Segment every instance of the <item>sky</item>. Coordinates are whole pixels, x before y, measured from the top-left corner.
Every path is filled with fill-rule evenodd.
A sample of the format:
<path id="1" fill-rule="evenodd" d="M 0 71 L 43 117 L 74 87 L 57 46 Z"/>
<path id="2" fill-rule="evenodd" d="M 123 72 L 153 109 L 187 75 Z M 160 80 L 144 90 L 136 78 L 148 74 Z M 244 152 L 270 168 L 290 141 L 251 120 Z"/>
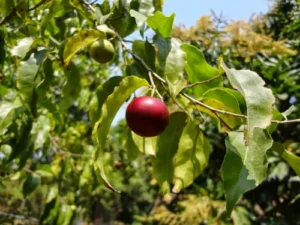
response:
<path id="1" fill-rule="evenodd" d="M 210 14 L 212 8 L 218 16 L 222 11 L 224 18 L 228 19 L 239 20 L 248 20 L 253 14 L 266 13 L 272 4 L 272 0 L 166 0 L 163 9 L 163 13 L 168 16 L 174 13 L 176 14 L 175 19 L 175 25 L 184 24 L 189 27 L 195 24 L 197 19 L 204 15 Z M 117 122 L 125 117 L 125 113 L 127 106 L 129 102 L 126 102 L 121 108 L 117 114 L 113 122 L 113 126 L 117 124 Z"/>
<path id="2" fill-rule="evenodd" d="M 262 13 L 266 13 L 273 1 L 267 0 L 165 0 L 165 4 L 163 10 L 164 14 L 169 15 L 173 13 L 176 13 L 175 22 L 176 26 L 181 23 L 187 26 L 191 26 L 195 24 L 196 20 L 200 18 L 203 14 L 204 15 L 210 14 L 210 10 L 213 9 L 218 16 L 222 12 L 224 17 L 229 19 L 238 20 L 248 20 L 254 12 L 256 14 Z"/>

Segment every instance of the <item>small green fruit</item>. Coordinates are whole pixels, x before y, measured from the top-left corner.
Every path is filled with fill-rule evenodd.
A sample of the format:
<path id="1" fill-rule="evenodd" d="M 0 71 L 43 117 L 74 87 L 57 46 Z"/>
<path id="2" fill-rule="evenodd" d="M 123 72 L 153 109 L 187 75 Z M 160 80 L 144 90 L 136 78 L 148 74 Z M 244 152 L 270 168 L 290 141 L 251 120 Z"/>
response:
<path id="1" fill-rule="evenodd" d="M 100 39 L 102 40 L 95 41 L 92 45 L 90 49 L 90 54 L 94 60 L 95 60 L 100 63 L 106 63 L 110 62 L 113 58 L 114 56 L 115 50 L 113 46 L 109 41 L 105 39 Z"/>

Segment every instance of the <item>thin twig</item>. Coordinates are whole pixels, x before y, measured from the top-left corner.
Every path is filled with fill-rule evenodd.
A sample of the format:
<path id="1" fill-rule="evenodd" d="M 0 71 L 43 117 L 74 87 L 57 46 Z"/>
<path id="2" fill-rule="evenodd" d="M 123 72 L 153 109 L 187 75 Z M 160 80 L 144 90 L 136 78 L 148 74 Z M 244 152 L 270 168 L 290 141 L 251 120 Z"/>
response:
<path id="1" fill-rule="evenodd" d="M 93 6 L 89 3 L 83 0 L 81 1 L 79 1 L 83 4 L 93 12 L 95 12 L 95 10 Z"/>
<path id="2" fill-rule="evenodd" d="M 28 11 L 31 11 L 36 9 L 42 5 L 48 2 L 49 1 L 53 1 L 51 0 L 41 0 L 40 2 L 31 8 L 28 9 Z"/>
<path id="3" fill-rule="evenodd" d="M 17 215 L 2 211 L 0 211 L 0 217 L 15 219 L 23 221 L 21 220 L 28 220 L 35 223 L 38 223 L 38 219 L 37 218 L 21 215 Z"/>
<path id="4" fill-rule="evenodd" d="M 193 87 L 197 85 L 200 85 L 209 83 L 214 80 L 222 76 L 222 74 L 220 74 L 207 80 L 202 81 L 193 83 L 193 84 L 188 85 L 183 88 L 183 90 Z"/>

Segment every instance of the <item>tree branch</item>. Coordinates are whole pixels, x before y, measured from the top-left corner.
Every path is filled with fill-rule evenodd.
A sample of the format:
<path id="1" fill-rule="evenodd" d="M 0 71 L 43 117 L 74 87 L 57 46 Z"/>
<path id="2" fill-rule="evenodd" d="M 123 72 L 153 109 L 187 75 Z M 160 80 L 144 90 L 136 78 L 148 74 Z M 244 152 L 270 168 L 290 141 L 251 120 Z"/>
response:
<path id="1" fill-rule="evenodd" d="M 181 95 L 193 103 L 201 106 L 212 111 L 214 113 L 220 113 L 220 114 L 232 116 L 244 119 L 249 119 L 246 115 L 234 113 L 214 108 L 198 100 L 197 100 L 190 96 L 185 93 L 184 94 L 184 90 L 190 87 L 197 85 L 208 83 L 213 80 L 218 78 L 219 77 L 223 75 L 221 74 L 205 81 L 197 82 L 194 84 L 188 85 L 180 92 L 180 96 Z M 149 72 L 152 76 L 163 84 L 167 84 L 167 82 L 152 70 L 145 61 L 138 56 L 133 53 L 127 46 L 120 35 L 114 30 L 116 34 L 116 36 L 120 42 L 122 46 L 122 48 L 126 51 L 138 62 Z M 296 119 L 294 120 L 286 120 L 282 121 L 276 120 L 271 120 L 271 123 L 278 124 L 300 123 L 300 119 Z M 114 28 L 110 26 L 112 30 Z"/>
<path id="2" fill-rule="evenodd" d="M 207 80 L 205 80 L 200 82 L 196 82 L 192 84 L 188 85 L 183 88 L 183 90 L 193 87 L 197 85 L 201 85 L 204 84 L 209 83 L 214 80 L 222 76 L 223 75 L 222 73 L 218 75 Z"/>
<path id="3" fill-rule="evenodd" d="M 37 218 L 21 215 L 17 215 L 2 211 L 0 211 L 0 219 L 1 217 L 20 220 L 28 220 L 33 222 L 37 224 L 38 223 L 38 219 Z"/>

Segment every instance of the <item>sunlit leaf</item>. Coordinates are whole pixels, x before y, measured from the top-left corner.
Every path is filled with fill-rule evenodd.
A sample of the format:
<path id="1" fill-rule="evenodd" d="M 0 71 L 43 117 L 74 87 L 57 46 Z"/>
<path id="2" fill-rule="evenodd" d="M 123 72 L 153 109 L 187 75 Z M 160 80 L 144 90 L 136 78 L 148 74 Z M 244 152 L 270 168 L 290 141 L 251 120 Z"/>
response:
<path id="1" fill-rule="evenodd" d="M 215 108 L 218 109 L 239 114 L 241 113 L 239 104 L 235 96 L 234 96 L 230 93 L 228 88 L 215 88 L 213 89 L 208 90 L 210 91 L 205 92 L 201 101 L 206 104 Z M 227 126 L 232 129 L 242 124 L 243 121 L 240 118 L 219 113 L 215 113 L 203 107 L 199 107 L 200 110 L 207 113 L 212 116 L 218 119 L 220 118 L 221 122 L 222 122 Z"/>
<path id="2" fill-rule="evenodd" d="M 44 144 L 46 141 L 49 134 L 49 132 L 51 128 L 51 122 L 49 118 L 50 117 L 48 117 L 41 115 L 36 121 L 33 125 L 31 132 L 35 141 L 34 144 L 34 148 L 35 150 L 41 148 Z"/>
<path id="3" fill-rule="evenodd" d="M 137 89 L 148 85 L 147 81 L 134 76 L 128 76 L 123 79 L 120 83 L 118 87 L 116 87 L 111 95 L 109 95 L 102 107 L 101 112 L 101 117 L 95 125 L 93 131 L 93 138 L 94 142 L 97 147 L 97 149 L 94 154 L 94 167 L 96 171 L 104 181 L 109 189 L 115 190 L 112 185 L 108 181 L 105 171 L 104 160 L 104 149 L 106 141 L 106 138 L 113 120 L 116 114 L 121 106 L 131 95 Z"/>
<path id="4" fill-rule="evenodd" d="M 168 17 L 163 14 L 162 12 L 158 11 L 152 16 L 149 16 L 147 19 L 147 23 L 149 27 L 158 32 L 162 37 L 167 38 L 171 36 L 171 33 L 173 28 L 173 24 L 175 16 L 175 13 Z"/>
<path id="5" fill-rule="evenodd" d="M 249 70 L 241 70 L 229 69 L 224 63 L 220 63 L 225 72 L 232 86 L 236 89 L 244 96 L 247 106 L 247 117 L 248 115 L 247 124 L 247 141 L 253 137 L 253 130 L 255 127 L 259 127 L 263 129 L 270 125 L 272 117 L 272 105 L 274 104 L 275 100 L 271 90 L 263 86 L 266 84 L 258 74 Z"/>
<path id="6" fill-rule="evenodd" d="M 205 168 L 207 166 L 210 152 L 210 145 L 208 141 L 204 136 L 199 127 L 199 123 L 195 120 L 186 125 L 184 129 L 181 137 L 179 143 L 178 151 L 175 158 L 174 181 L 174 186 L 171 192 L 177 193 L 186 187 L 193 183 L 194 179 L 196 179 L 202 172 Z"/>
<path id="7" fill-rule="evenodd" d="M 131 161 L 137 158 L 140 152 L 138 147 L 135 143 L 132 136 L 132 132 L 129 128 L 127 131 L 127 135 L 124 148 L 127 154 L 128 160 Z"/>
<path id="8" fill-rule="evenodd" d="M 168 126 L 164 132 L 159 136 L 157 144 L 157 149 L 156 156 L 152 158 L 153 175 L 160 185 L 163 192 L 166 193 L 170 192 L 170 186 L 173 180 L 174 172 L 173 158 L 177 151 L 180 138 L 183 129 L 186 122 L 187 116 L 184 112 L 175 112 L 170 115 L 170 121 Z"/>
<path id="9" fill-rule="evenodd" d="M 68 39 L 64 49 L 63 56 L 65 64 L 65 65 L 69 65 L 69 63 L 72 57 L 80 50 L 98 39 L 102 37 L 104 38 L 106 36 L 105 33 L 97 30 L 87 29 L 88 30 L 83 30 L 79 32 L 72 37 Z"/>
<path id="10" fill-rule="evenodd" d="M 293 169 L 300 178 L 300 157 L 299 157 L 295 155 L 291 152 L 286 150 L 283 145 L 277 142 L 274 142 L 272 148 L 272 150 L 277 152 Z"/>
<path id="11" fill-rule="evenodd" d="M 94 96 L 90 104 L 90 110 L 89 112 L 90 120 L 93 124 L 97 121 L 98 121 L 100 117 L 101 111 L 102 106 L 109 95 L 113 92 L 115 87 L 118 86 L 121 81 L 122 81 L 122 77 L 120 76 L 114 76 L 109 79 L 102 85 L 101 85 L 97 88 L 96 95 L 97 96 Z"/>
<path id="12" fill-rule="evenodd" d="M 186 53 L 186 62 L 185 69 L 187 73 L 189 82 L 191 83 L 202 82 L 210 79 L 219 75 L 220 75 L 221 71 L 213 67 L 206 62 L 204 55 L 200 50 L 193 46 L 188 44 L 184 44 L 181 46 L 182 50 Z M 192 88 L 194 93 L 195 97 L 200 97 L 209 89 L 221 86 L 222 81 L 222 77 L 218 77 L 220 78 L 215 79 L 210 82 L 203 84 L 197 85 Z"/>
<path id="13" fill-rule="evenodd" d="M 17 45 L 11 49 L 11 53 L 13 56 L 17 56 L 21 58 L 24 58 L 30 49 L 34 40 L 32 37 L 27 37 L 20 40 L 19 40 Z"/>
<path id="14" fill-rule="evenodd" d="M 35 80 L 36 74 L 37 74 L 42 62 L 44 59 L 46 52 L 46 50 L 41 50 L 37 52 L 32 54 L 31 54 L 30 58 L 25 61 L 20 62 L 20 64 L 17 73 L 17 87 L 23 99 L 26 103 L 30 104 L 32 103 L 35 86 Z"/>
<path id="15" fill-rule="evenodd" d="M 156 154 L 157 137 L 149 137 L 145 138 L 138 135 L 133 132 L 132 133 L 132 138 L 135 144 L 138 148 L 140 152 L 146 155 L 150 155 L 155 156 Z"/>
<path id="16" fill-rule="evenodd" d="M 244 132 L 240 131 L 229 132 L 229 136 L 226 140 L 226 154 L 222 166 L 222 177 L 224 181 L 225 194 L 226 198 L 226 206 L 227 214 L 230 215 L 234 206 L 244 193 L 254 188 L 263 181 L 266 175 L 267 166 L 266 161 L 266 152 L 272 145 L 273 141 L 267 131 L 260 128 L 255 128 L 253 137 L 248 144 L 248 146 L 245 145 Z"/>

